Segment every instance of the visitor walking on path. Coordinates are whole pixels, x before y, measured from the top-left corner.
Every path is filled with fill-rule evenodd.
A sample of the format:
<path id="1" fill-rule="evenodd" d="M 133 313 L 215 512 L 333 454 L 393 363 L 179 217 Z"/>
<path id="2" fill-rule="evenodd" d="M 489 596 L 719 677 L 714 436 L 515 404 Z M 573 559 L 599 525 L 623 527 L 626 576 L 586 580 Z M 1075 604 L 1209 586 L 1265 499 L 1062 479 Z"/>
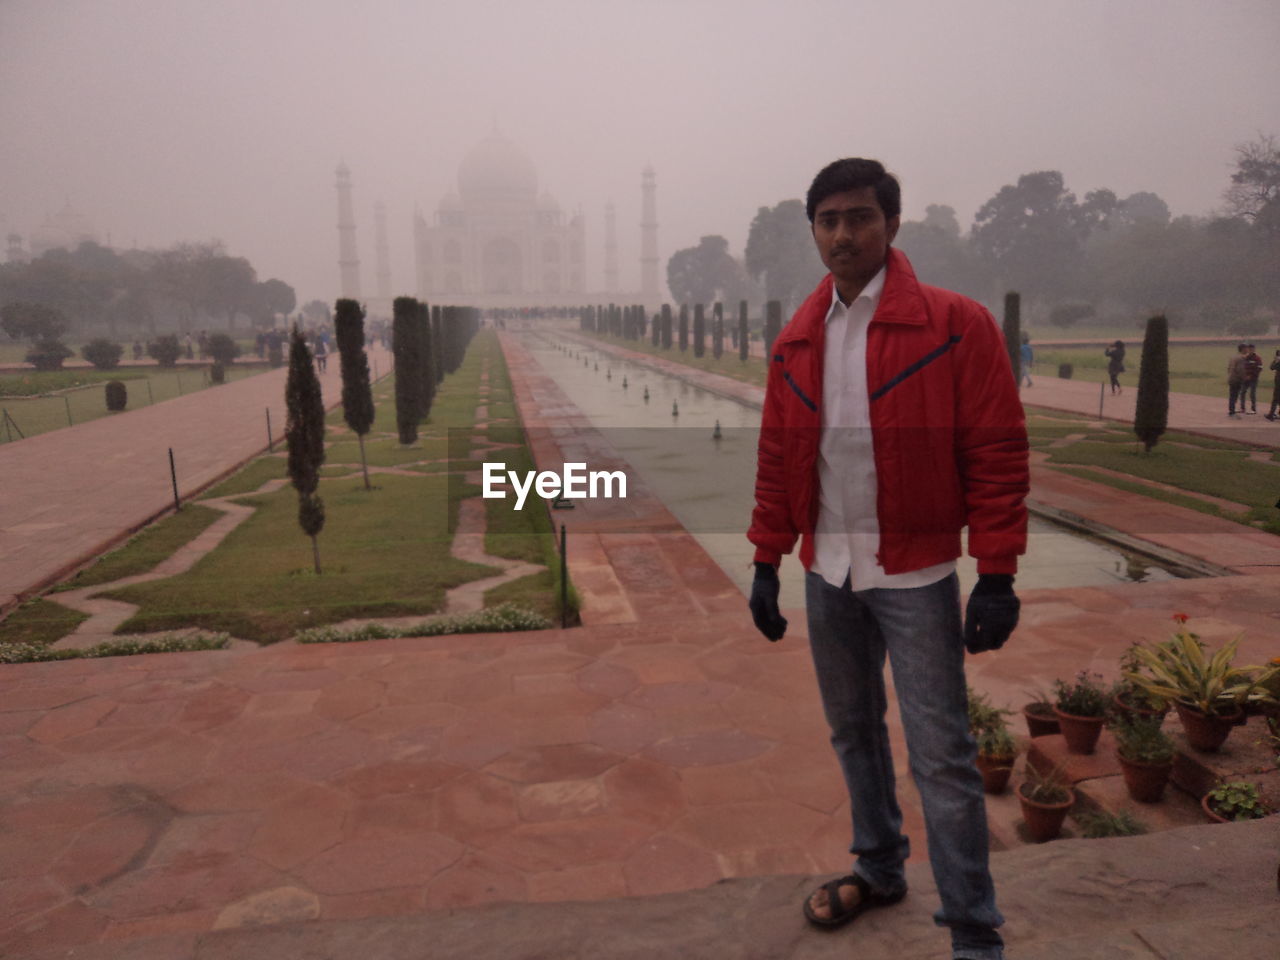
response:
<path id="1" fill-rule="evenodd" d="M 934 921 L 950 928 L 954 960 L 1001 960 L 1003 943 L 990 871 L 983 787 L 968 726 L 964 654 L 1000 648 L 1017 624 L 1019 603 L 1012 587 L 1018 556 L 1025 551 L 1028 444 L 1017 386 L 999 326 L 985 309 L 967 297 L 919 283 L 905 255 L 890 246 L 900 226 L 900 184 L 878 161 L 846 158 L 823 168 L 809 189 L 806 207 L 818 253 L 829 272 L 775 340 L 770 359 L 759 443 L 756 500 L 748 536 L 756 548 L 750 607 L 756 627 L 772 642 L 781 639 L 788 623 L 779 610 L 778 564 L 800 539 L 811 650 L 825 713 L 850 797 L 855 861 L 850 874 L 820 886 L 804 903 L 804 914 L 817 927 L 840 927 L 870 908 L 895 904 L 906 894 L 904 866 L 910 848 L 898 802 L 888 733 L 884 662 L 889 656 L 912 772 L 924 810 L 929 856 L 942 904 Z M 979 573 L 962 625 L 956 564 L 965 522 Z"/>
<path id="2" fill-rule="evenodd" d="M 1034 352 L 1029 340 L 1028 335 L 1024 333 L 1020 350 L 1020 375 L 1019 384 L 1021 385 L 1024 380 L 1027 387 L 1033 386 L 1030 372 L 1034 363 Z"/>
<path id="3" fill-rule="evenodd" d="M 327 359 L 328 351 L 324 337 L 317 337 L 315 341 L 314 354 L 319 372 L 325 372 L 327 369 Z"/>
<path id="4" fill-rule="evenodd" d="M 1263 364 L 1261 358 L 1256 352 L 1255 345 L 1250 343 L 1245 345 L 1246 350 L 1244 363 L 1245 369 L 1244 381 L 1241 388 L 1240 403 L 1241 413 L 1257 414 L 1257 388 Z M 1250 402 L 1250 409 L 1246 412 L 1245 407 L 1246 395 Z"/>
<path id="5" fill-rule="evenodd" d="M 1242 413 L 1244 408 L 1243 386 L 1245 381 L 1245 369 L 1247 345 L 1242 343 L 1237 346 L 1237 354 L 1228 361 L 1227 375 L 1229 398 L 1229 417 L 1236 417 L 1236 404 L 1239 399 Z"/>
<path id="6" fill-rule="evenodd" d="M 1275 358 L 1270 365 L 1270 370 L 1274 372 L 1274 384 L 1272 397 L 1269 411 L 1265 418 L 1274 422 L 1279 418 L 1276 412 L 1280 406 L 1280 348 L 1275 352 Z"/>
<path id="7" fill-rule="evenodd" d="M 1121 386 L 1118 380 L 1118 376 L 1125 372 L 1124 360 L 1126 351 L 1125 346 L 1121 340 L 1116 340 L 1113 345 L 1104 351 L 1104 355 L 1109 358 L 1108 373 L 1110 379 L 1111 393 L 1115 395 L 1121 393 Z"/>

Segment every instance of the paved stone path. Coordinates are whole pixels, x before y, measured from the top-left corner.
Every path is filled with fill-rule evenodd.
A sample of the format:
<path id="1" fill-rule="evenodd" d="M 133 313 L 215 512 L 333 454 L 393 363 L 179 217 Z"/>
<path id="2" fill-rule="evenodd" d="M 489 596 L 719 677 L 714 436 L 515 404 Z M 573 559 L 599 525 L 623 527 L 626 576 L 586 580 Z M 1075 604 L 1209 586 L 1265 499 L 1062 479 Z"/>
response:
<path id="1" fill-rule="evenodd" d="M 754 632 L 741 595 L 649 493 L 572 510 L 571 568 L 587 602 L 587 627 L 525 634 L 415 639 L 8 666 L 0 682 L 0 955 L 105 957 L 418 956 L 435 946 L 443 956 L 509 956 L 527 943 L 550 956 L 833 956 L 864 945 L 867 957 L 936 956 L 945 941 L 933 927 L 919 811 L 896 722 L 893 728 L 907 830 L 916 838 L 915 893 L 901 911 L 859 920 L 860 937 L 810 934 L 798 921 L 798 900 L 815 875 L 846 869 L 849 813 L 819 707 L 799 610 L 783 643 L 769 645 Z M 1228 873 L 1249 878 L 1229 895 L 1236 913 L 1211 913 L 1214 935 L 1245 957 L 1276 868 L 1269 823 L 1225 851 L 1226 828 L 1197 828 L 1186 843 L 1064 844 L 1015 853 L 1025 874 L 997 866 L 1011 938 L 1023 957 L 1176 955 L 1187 896 Z M 1244 631 L 1243 659 L 1275 655 L 1278 577 L 1273 574 L 1023 593 L 1023 625 L 1006 649 L 971 660 L 970 680 L 1002 705 L 1022 703 L 1026 688 L 1090 667 L 1114 677 L 1117 656 L 1131 640 L 1166 637 L 1177 610 L 1212 644 Z M 617 457 L 510 340 L 507 353 L 522 414 L 534 432 L 539 463 Z M 1125 945 L 1112 953 L 1058 945 L 1088 924 L 1106 922 Z M 509 905 L 692 891 L 679 900 L 533 908 Z M 1135 934 L 1115 920 L 1141 907 L 1158 919 Z M 804 876 L 716 888 L 713 881 L 772 874 Z M 1060 920 L 1047 905 L 1054 890 L 1070 897 Z M 452 914 L 444 911 L 498 902 L 508 905 Z"/>
<path id="2" fill-rule="evenodd" d="M 267 448 L 267 411 L 277 443 L 285 428 L 284 387 L 287 368 L 280 368 L 223 386 L 0 446 L 0 613 L 6 612 L 17 600 L 47 587 L 173 507 L 168 451 L 174 450 L 179 495 L 186 499 Z M 342 383 L 337 357 L 320 376 L 326 409 L 339 402 Z M 384 371 L 392 368 L 389 353 L 377 345 L 368 350 L 370 362 Z"/>

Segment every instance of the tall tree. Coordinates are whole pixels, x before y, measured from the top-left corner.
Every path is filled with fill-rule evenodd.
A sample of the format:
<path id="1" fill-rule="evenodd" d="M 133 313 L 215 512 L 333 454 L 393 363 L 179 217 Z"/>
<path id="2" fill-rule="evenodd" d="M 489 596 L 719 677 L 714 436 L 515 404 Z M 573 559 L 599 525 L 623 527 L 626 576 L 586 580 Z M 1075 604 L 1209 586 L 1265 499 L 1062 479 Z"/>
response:
<path id="1" fill-rule="evenodd" d="M 420 422 L 428 418 L 436 390 L 436 377 L 437 369 L 434 357 L 435 344 L 432 339 L 431 310 L 427 304 L 423 303 L 419 305 L 416 327 L 416 333 L 418 337 L 418 363 L 417 374 L 419 378 Z"/>
<path id="2" fill-rule="evenodd" d="M 1165 431 L 1167 426 L 1169 397 L 1168 322 L 1164 316 L 1155 316 L 1147 321 L 1140 364 L 1138 392 L 1135 412 L 1134 431 L 1148 453 Z"/>
<path id="3" fill-rule="evenodd" d="M 706 302 L 735 289 L 741 278 L 741 266 L 728 252 L 728 241 L 720 235 L 703 236 L 697 246 L 675 251 L 667 263 L 668 287 L 677 300 L 684 302 Z"/>
<path id="4" fill-rule="evenodd" d="M 321 389 L 310 350 L 302 333 L 295 324 L 291 334 L 286 391 L 287 420 L 285 436 L 288 448 L 288 473 L 299 498 L 299 523 L 303 532 L 312 539 L 314 568 L 317 575 L 321 574 L 318 535 L 325 523 L 324 505 L 318 494 L 319 471 L 325 460 L 324 439 L 324 410 Z"/>
<path id="5" fill-rule="evenodd" d="M 364 439 L 374 423 L 375 409 L 371 388 L 369 367 L 364 340 L 364 311 L 354 299 L 339 299 L 335 306 L 335 338 L 340 357 L 344 419 L 347 426 L 358 436 L 365 490 L 371 489 L 364 443 Z"/>
<path id="6" fill-rule="evenodd" d="M 740 361 L 745 363 L 749 356 L 748 301 L 742 300 L 739 304 L 738 339 L 739 355 Z"/>
<path id="7" fill-rule="evenodd" d="M 744 254 L 745 270 L 752 278 L 763 281 L 765 298 L 779 300 L 790 309 L 811 291 L 823 274 L 823 267 L 815 249 L 803 202 L 797 199 L 783 200 L 772 208 L 760 207 L 750 226 Z"/>
<path id="8" fill-rule="evenodd" d="M 1259 135 L 1258 139 L 1239 144 L 1235 147 L 1236 169 L 1231 175 L 1231 184 L 1224 193 L 1228 209 L 1232 214 L 1254 222 L 1266 216 L 1268 209 L 1280 205 L 1280 143 L 1274 135 Z"/>
<path id="9" fill-rule="evenodd" d="M 421 340 L 418 334 L 419 316 L 419 303 L 414 297 L 396 297 L 393 303 L 393 336 L 392 345 L 395 367 L 396 417 L 400 443 L 407 446 L 416 443 L 423 402 L 419 372 L 422 366 L 419 352 Z"/>
<path id="10" fill-rule="evenodd" d="M 1005 185 L 977 211 L 971 235 L 977 252 L 1004 285 L 1016 288 L 1031 297 L 1055 298 L 1069 293 L 1076 287 L 1083 256 L 1079 230 L 1079 211 L 1075 195 L 1065 187 L 1062 175 L 1059 171 L 1041 171 L 1020 176 L 1016 185 Z"/>

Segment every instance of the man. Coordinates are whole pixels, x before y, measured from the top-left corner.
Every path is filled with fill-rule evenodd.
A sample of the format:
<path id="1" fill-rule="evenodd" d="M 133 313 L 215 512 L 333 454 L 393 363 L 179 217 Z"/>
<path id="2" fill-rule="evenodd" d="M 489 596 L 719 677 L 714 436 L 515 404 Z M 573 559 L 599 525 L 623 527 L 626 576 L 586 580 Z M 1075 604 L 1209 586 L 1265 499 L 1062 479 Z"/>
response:
<path id="1" fill-rule="evenodd" d="M 908 839 L 902 835 L 885 714 L 884 659 L 890 659 L 912 771 L 923 805 L 930 859 L 943 905 L 934 918 L 951 929 L 953 958 L 988 960 L 1002 958 L 1001 923 L 990 876 L 984 796 L 967 719 L 963 653 L 999 648 L 1015 628 L 1019 604 L 1012 587 L 1018 555 L 1025 551 L 1028 448 L 1023 414 L 1003 337 L 989 312 L 961 295 L 919 284 L 905 255 L 890 247 L 900 224 L 900 185 L 876 160 L 845 159 L 819 172 L 808 192 L 807 211 L 818 252 L 829 272 L 772 346 L 759 447 L 756 502 L 748 537 L 757 547 L 751 607 L 756 626 L 771 640 L 781 639 L 787 625 L 778 608 L 778 563 L 801 538 L 810 643 L 831 737 L 851 796 L 854 872 L 815 890 L 804 904 L 805 915 L 817 926 L 841 926 L 868 908 L 895 903 L 904 896 Z M 962 630 L 955 564 L 965 524 L 979 573 Z"/>
<path id="2" fill-rule="evenodd" d="M 1255 344 L 1245 344 L 1244 377 L 1240 395 L 1240 410 L 1242 414 L 1257 415 L 1257 388 L 1263 365 L 1261 358 L 1256 351 Z M 1246 396 L 1250 400 L 1251 409 L 1246 412 L 1245 407 Z"/>
<path id="3" fill-rule="evenodd" d="M 1247 344 L 1240 343 L 1237 348 L 1237 354 L 1229 360 L 1227 370 L 1229 398 L 1229 417 L 1236 417 L 1235 409 L 1238 398 L 1242 414 L 1245 406 L 1243 392 L 1246 373 L 1246 355 L 1248 351 Z"/>
<path id="4" fill-rule="evenodd" d="M 1274 372 L 1274 381 L 1273 392 L 1269 411 L 1265 418 L 1271 421 L 1277 421 L 1277 409 L 1280 408 L 1280 350 L 1277 350 L 1269 369 Z"/>

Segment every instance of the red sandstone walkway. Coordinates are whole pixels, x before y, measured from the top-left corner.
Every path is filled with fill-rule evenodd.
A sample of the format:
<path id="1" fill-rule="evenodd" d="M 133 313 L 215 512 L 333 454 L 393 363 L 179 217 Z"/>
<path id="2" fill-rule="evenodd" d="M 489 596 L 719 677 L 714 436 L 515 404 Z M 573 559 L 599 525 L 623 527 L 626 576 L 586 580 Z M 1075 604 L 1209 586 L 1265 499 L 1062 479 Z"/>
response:
<path id="1" fill-rule="evenodd" d="M 394 641 L 9 666 L 0 678 L 0 955 L 120 942 L 120 956 L 139 955 L 128 941 L 298 920 L 393 916 L 497 901 L 599 899 L 704 887 L 721 877 L 828 872 L 845 868 L 849 815 L 819 707 L 799 610 L 783 643 L 769 645 L 754 632 L 740 594 L 726 594 L 723 575 L 701 559 L 660 505 L 641 495 L 627 501 L 626 530 L 649 521 L 653 532 L 616 534 L 608 511 L 573 510 L 574 534 L 600 580 L 596 625 L 566 631 Z M 1117 656 L 1131 640 L 1165 637 L 1173 610 L 1192 615 L 1191 626 L 1213 644 L 1244 630 L 1246 661 L 1275 655 L 1277 576 L 1237 577 L 1023 593 L 1023 624 L 1008 648 L 971 660 L 970 678 L 999 704 L 1020 703 L 1027 688 L 1090 667 L 1114 676 Z M 608 456 L 550 383 L 512 350 L 512 377 L 526 417 L 554 425 L 538 455 L 558 458 L 576 443 Z M 896 758 L 908 828 L 924 855 L 918 810 L 895 722 Z"/>
<path id="2" fill-rule="evenodd" d="M 189 497 L 267 447 L 266 413 L 269 409 L 273 436 L 279 443 L 285 426 L 284 391 L 285 367 L 150 406 L 0 446 L 0 614 L 18 599 L 36 592 L 173 506 L 168 450 L 173 448 L 180 496 Z M 320 378 L 327 408 L 338 402 L 342 383 L 336 353 Z M 389 353 L 373 346 L 368 355 L 384 372 L 392 367 Z"/>

